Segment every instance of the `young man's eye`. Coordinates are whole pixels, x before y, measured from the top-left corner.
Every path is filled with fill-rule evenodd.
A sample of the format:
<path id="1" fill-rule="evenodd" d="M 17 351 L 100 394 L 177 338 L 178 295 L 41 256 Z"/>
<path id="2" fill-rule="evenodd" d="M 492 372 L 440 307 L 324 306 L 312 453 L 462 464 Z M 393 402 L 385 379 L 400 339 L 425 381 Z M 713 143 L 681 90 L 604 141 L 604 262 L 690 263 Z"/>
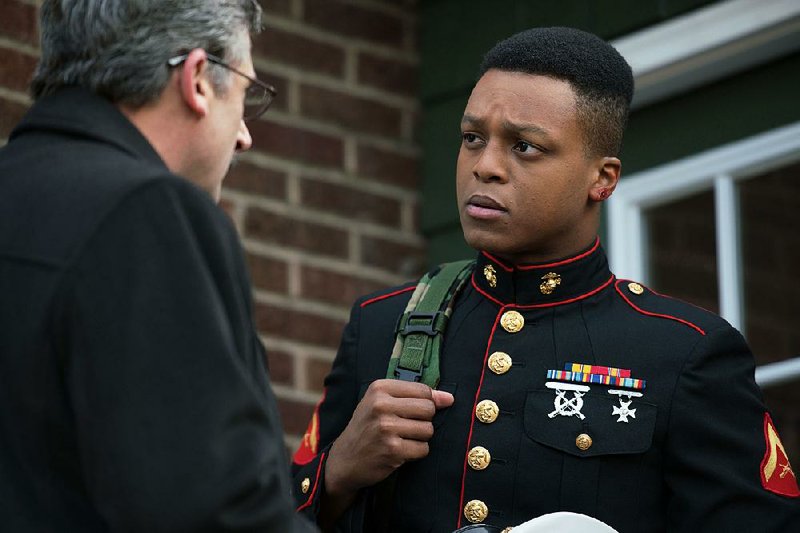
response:
<path id="1" fill-rule="evenodd" d="M 513 147 L 513 149 L 519 152 L 524 153 L 533 153 L 536 151 L 541 151 L 539 148 L 527 142 L 523 141 L 518 141 Z"/>
<path id="2" fill-rule="evenodd" d="M 479 141 L 479 140 L 478 136 L 472 133 L 463 133 L 462 135 L 462 139 L 465 144 L 473 144 Z"/>

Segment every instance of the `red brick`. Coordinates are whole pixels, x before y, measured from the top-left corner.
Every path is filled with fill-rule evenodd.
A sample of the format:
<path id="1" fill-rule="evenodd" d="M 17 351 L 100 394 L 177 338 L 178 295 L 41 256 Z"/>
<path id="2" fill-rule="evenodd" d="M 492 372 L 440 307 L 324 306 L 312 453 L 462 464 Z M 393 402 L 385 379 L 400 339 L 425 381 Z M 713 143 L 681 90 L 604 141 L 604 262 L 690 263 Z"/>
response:
<path id="1" fill-rule="evenodd" d="M 287 16 L 291 14 L 291 0 L 260 0 L 259 2 L 265 14 Z"/>
<path id="2" fill-rule="evenodd" d="M 22 118 L 27 110 L 27 106 L 14 102 L 6 100 L 0 97 L 0 138 L 7 138 L 10 134 L 12 130 Z"/>
<path id="3" fill-rule="evenodd" d="M 234 189 L 267 197 L 284 200 L 286 199 L 287 181 L 287 177 L 285 173 L 271 169 L 267 169 L 248 163 L 240 161 L 231 168 L 224 182 L 225 188 Z"/>
<path id="4" fill-rule="evenodd" d="M 252 208 L 247 211 L 244 227 L 246 235 L 265 242 L 325 255 L 341 258 L 348 258 L 348 237 L 347 232 L 324 225 L 296 220 L 288 217 L 275 214 L 256 208 Z"/>
<path id="5" fill-rule="evenodd" d="M 3 59 L 0 63 L 0 86 L 10 89 L 22 92 L 26 92 L 37 62 L 37 58 L 10 48 L 0 47 L 0 55 Z"/>
<path id="6" fill-rule="evenodd" d="M 328 361 L 324 361 L 313 359 L 308 361 L 307 374 L 308 390 L 320 392 L 324 389 L 324 379 L 330 372 L 332 363 Z"/>
<path id="7" fill-rule="evenodd" d="M 337 34 L 360 38 L 382 44 L 399 48 L 403 46 L 403 25 L 402 20 L 395 16 L 379 11 L 354 5 L 349 3 L 337 0 L 305 0 L 304 20 L 314 26 Z"/>
<path id="8" fill-rule="evenodd" d="M 412 190 L 416 190 L 420 182 L 418 163 L 417 157 L 369 146 L 359 145 L 357 152 L 357 165 L 358 173 L 366 177 L 374 178 L 380 181 Z"/>
<path id="9" fill-rule="evenodd" d="M 388 270 L 397 273 L 410 279 L 416 277 L 422 273 L 424 266 L 424 251 L 422 247 L 371 237 L 363 237 L 361 246 L 362 252 L 362 262 L 368 265 Z"/>
<path id="10" fill-rule="evenodd" d="M 258 150 L 297 161 L 307 164 L 315 164 L 328 167 L 343 168 L 344 152 L 343 141 L 339 138 L 313 132 L 299 128 L 281 125 L 266 119 L 249 122 L 248 127 L 253 138 L 254 146 Z"/>
<path id="11" fill-rule="evenodd" d="M 373 292 L 385 287 L 385 284 L 368 280 L 351 275 L 338 273 L 310 266 L 303 266 L 301 270 L 301 298 L 320 301 L 337 305 L 351 306 L 356 299 L 365 294 Z"/>
<path id="12" fill-rule="evenodd" d="M 250 253 L 247 253 L 247 261 L 253 285 L 256 288 L 272 292 L 285 294 L 288 293 L 288 266 L 285 261 L 270 258 Z"/>
<path id="13" fill-rule="evenodd" d="M 315 407 L 315 403 L 307 403 L 283 398 L 279 398 L 277 403 L 283 426 L 285 433 L 298 436 L 304 434 Z"/>
<path id="14" fill-rule="evenodd" d="M 305 116 L 328 122 L 359 131 L 395 137 L 399 136 L 401 131 L 402 113 L 398 108 L 388 106 L 369 99 L 352 96 L 344 93 L 311 86 L 302 86 L 301 91 L 301 113 Z"/>
<path id="15" fill-rule="evenodd" d="M 257 78 L 271 85 L 277 90 L 277 94 L 270 106 L 267 112 L 273 110 L 288 111 L 288 102 L 289 82 L 287 78 L 268 70 L 260 69 L 256 69 Z"/>
<path id="16" fill-rule="evenodd" d="M 258 330 L 266 334 L 284 339 L 288 339 L 310 344 L 329 347 L 334 349 L 338 346 L 344 324 L 344 322 L 307 312 L 292 310 L 264 303 L 255 303 L 255 320 Z"/>
<path id="17" fill-rule="evenodd" d="M 293 357 L 288 353 L 276 350 L 267 350 L 267 360 L 269 371 L 269 375 L 271 383 L 278 383 L 286 385 L 292 385 L 294 378 L 294 370 Z"/>
<path id="18" fill-rule="evenodd" d="M 371 222 L 396 227 L 400 224 L 401 210 L 399 201 L 375 194 L 364 192 L 352 187 L 307 178 L 303 178 L 300 185 L 301 197 L 301 203 L 306 206 L 345 216 L 354 220 Z"/>
<path id="19" fill-rule="evenodd" d="M 409 96 L 416 96 L 418 79 L 416 66 L 407 62 L 384 58 L 367 53 L 361 53 L 358 57 L 358 81 L 362 84 Z"/>
<path id="20" fill-rule="evenodd" d="M 28 44 L 38 45 L 38 31 L 37 29 L 38 19 L 37 8 L 33 5 L 13 0 L 4 0 L 0 5 L 0 34 L 4 36 L 20 40 Z"/>
<path id="21" fill-rule="evenodd" d="M 298 34 L 286 32 L 275 28 L 268 28 L 253 40 L 253 54 L 291 66 L 343 78 L 345 59 L 344 50 L 338 46 L 321 42 Z"/>

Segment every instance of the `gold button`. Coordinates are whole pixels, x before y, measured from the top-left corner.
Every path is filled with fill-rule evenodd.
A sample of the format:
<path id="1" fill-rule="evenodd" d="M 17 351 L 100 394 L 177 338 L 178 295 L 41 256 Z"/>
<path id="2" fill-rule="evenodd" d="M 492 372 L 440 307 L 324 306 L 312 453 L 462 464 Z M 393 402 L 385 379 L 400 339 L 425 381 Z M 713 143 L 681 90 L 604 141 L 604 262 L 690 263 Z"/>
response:
<path id="1" fill-rule="evenodd" d="M 483 470 L 488 467 L 491 461 L 491 456 L 489 451 L 485 448 L 481 446 L 475 446 L 469 451 L 468 458 L 469 466 L 474 470 Z"/>
<path id="2" fill-rule="evenodd" d="M 561 284 L 561 278 L 559 274 L 552 272 L 546 274 L 540 279 L 544 280 L 540 285 L 540 292 L 545 295 L 548 295 L 554 292 L 557 287 Z"/>
<path id="3" fill-rule="evenodd" d="M 485 503 L 479 500 L 471 500 L 464 506 L 464 515 L 471 523 L 482 523 L 488 515 L 488 508 Z"/>
<path id="4" fill-rule="evenodd" d="M 582 451 L 586 451 L 591 447 L 593 442 L 591 437 L 587 434 L 583 433 L 576 438 L 576 446 Z"/>
<path id="5" fill-rule="evenodd" d="M 488 360 L 488 366 L 494 373 L 500 375 L 505 373 L 512 367 L 512 358 L 505 352 L 499 351 L 492 353 Z"/>
<path id="6" fill-rule="evenodd" d="M 499 414 L 499 407 L 494 401 L 488 400 L 482 400 L 477 405 L 475 410 L 477 419 L 481 422 L 488 424 L 493 423 L 497 418 Z"/>
<path id="7" fill-rule="evenodd" d="M 510 533 L 513 529 L 513 527 L 511 526 L 507 526 L 509 527 L 504 528 L 501 533 Z"/>
<path id="8" fill-rule="evenodd" d="M 310 479 L 307 477 L 302 480 L 301 485 L 301 490 L 303 494 L 306 494 L 310 488 Z"/>
<path id="9" fill-rule="evenodd" d="M 501 318 L 501 325 L 508 333 L 515 333 L 523 329 L 524 325 L 524 317 L 519 312 L 511 310 L 504 313 Z"/>
<path id="10" fill-rule="evenodd" d="M 644 291 L 644 290 L 643 286 L 638 283 L 634 282 L 632 282 L 628 284 L 628 288 L 630 292 L 637 295 L 641 295 Z"/>

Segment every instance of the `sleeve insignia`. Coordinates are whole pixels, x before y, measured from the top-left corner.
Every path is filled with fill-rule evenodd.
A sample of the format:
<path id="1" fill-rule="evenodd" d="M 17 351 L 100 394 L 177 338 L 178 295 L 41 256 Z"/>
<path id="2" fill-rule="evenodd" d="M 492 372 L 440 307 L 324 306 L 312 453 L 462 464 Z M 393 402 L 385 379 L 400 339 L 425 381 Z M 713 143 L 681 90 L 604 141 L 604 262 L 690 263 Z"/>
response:
<path id="1" fill-rule="evenodd" d="M 800 490 L 797 484 L 796 476 L 792 469 L 787 455 L 769 414 L 765 412 L 764 419 L 764 432 L 766 444 L 766 451 L 760 467 L 760 473 L 762 485 L 766 490 L 785 496 L 796 497 L 800 496 Z"/>
<path id="2" fill-rule="evenodd" d="M 323 397 L 317 405 L 299 446 L 293 457 L 293 463 L 300 465 L 304 465 L 310 463 L 318 454 L 319 439 L 320 435 L 319 430 L 319 411 L 320 405 L 324 399 L 324 394 Z"/>

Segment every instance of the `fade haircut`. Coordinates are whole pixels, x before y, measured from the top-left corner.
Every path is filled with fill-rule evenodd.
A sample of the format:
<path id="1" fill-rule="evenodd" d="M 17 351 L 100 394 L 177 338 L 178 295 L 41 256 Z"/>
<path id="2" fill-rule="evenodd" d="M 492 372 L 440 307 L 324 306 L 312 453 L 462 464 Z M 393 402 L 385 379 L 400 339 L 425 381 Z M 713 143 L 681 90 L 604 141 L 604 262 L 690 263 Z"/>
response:
<path id="1" fill-rule="evenodd" d="M 166 87 L 170 74 L 166 59 L 198 48 L 236 64 L 244 59 L 248 50 L 246 36 L 261 31 L 261 9 L 256 0 L 43 0 L 40 15 L 41 55 L 30 88 L 34 100 L 49 94 L 64 86 L 75 85 L 83 87 L 114 102 L 137 108 L 154 101 Z M 209 62 L 209 78 L 215 90 L 224 93 L 229 84 L 230 72 Z"/>
<path id="2" fill-rule="evenodd" d="M 631 68 L 617 50 L 597 36 L 577 29 L 562 27 L 528 29 L 496 44 L 485 56 L 479 69 L 479 77 L 492 69 L 547 76 L 568 82 L 576 95 L 577 115 L 583 127 L 588 156 L 618 156 L 633 94 L 633 78 Z"/>

